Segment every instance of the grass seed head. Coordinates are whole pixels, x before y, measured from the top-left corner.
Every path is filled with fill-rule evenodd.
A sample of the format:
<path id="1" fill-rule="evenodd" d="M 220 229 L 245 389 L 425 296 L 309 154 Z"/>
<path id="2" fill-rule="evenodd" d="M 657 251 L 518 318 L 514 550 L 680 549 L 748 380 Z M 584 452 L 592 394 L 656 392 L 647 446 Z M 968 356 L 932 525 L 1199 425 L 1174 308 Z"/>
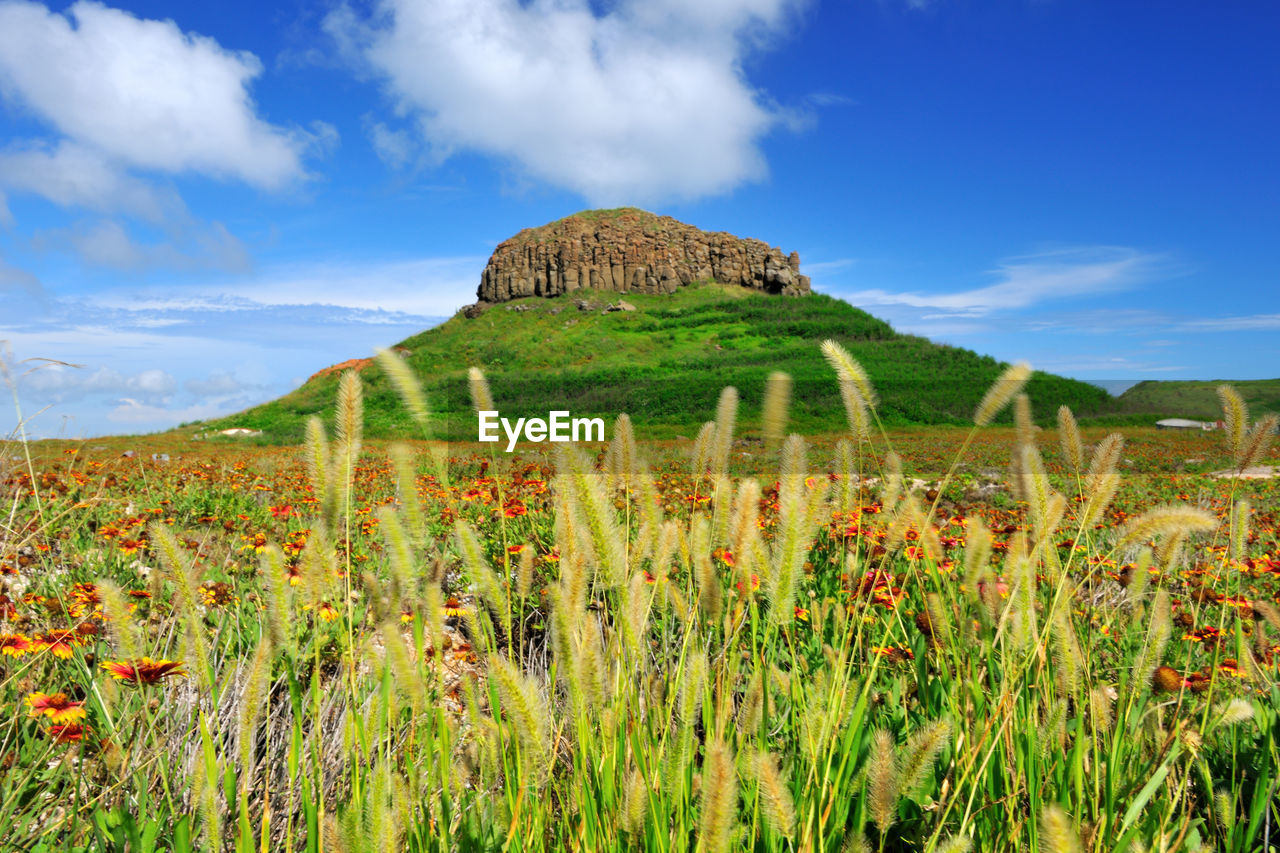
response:
<path id="1" fill-rule="evenodd" d="M 1057 803 L 1048 805 L 1041 811 L 1041 833 L 1042 849 L 1049 853 L 1081 853 L 1082 847 L 1079 834 L 1071 819 Z"/>
<path id="2" fill-rule="evenodd" d="M 762 417 L 762 430 L 765 441 L 770 448 L 775 447 L 781 442 L 785 434 L 792 387 L 792 381 L 789 375 L 780 371 L 775 371 L 767 378 Z"/>
<path id="3" fill-rule="evenodd" d="M 988 390 L 975 411 L 974 420 L 976 426 L 984 426 L 990 423 L 1009 403 L 1012 399 L 1020 393 L 1033 373 L 1030 366 L 1025 363 L 1018 363 L 1007 368 Z"/>

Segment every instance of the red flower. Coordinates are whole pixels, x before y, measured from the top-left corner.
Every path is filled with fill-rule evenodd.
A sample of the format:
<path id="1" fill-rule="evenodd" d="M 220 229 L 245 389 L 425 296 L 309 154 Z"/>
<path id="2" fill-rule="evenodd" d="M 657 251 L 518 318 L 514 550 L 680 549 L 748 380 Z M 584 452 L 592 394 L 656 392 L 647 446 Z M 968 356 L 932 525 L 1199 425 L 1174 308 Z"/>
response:
<path id="1" fill-rule="evenodd" d="M 34 652 L 49 651 L 55 656 L 62 659 L 69 659 L 73 652 L 73 647 L 82 641 L 73 630 L 56 630 L 46 632 L 37 636 L 34 642 Z"/>
<path id="2" fill-rule="evenodd" d="M 19 657 L 30 652 L 33 648 L 33 644 L 30 639 L 22 635 L 16 634 L 0 634 L 0 655 L 6 655 L 14 657 Z"/>
<path id="3" fill-rule="evenodd" d="M 47 716 L 55 723 L 66 723 L 85 718 L 84 702 L 70 700 L 64 693 L 47 694 L 36 692 L 28 695 L 24 700 L 30 710 L 29 715 L 33 717 Z"/>
<path id="4" fill-rule="evenodd" d="M 157 661 L 145 657 L 130 661 L 108 662 L 101 664 L 101 668 L 111 674 L 115 679 L 131 683 L 135 686 L 155 684 L 171 676 L 186 676 L 182 663 L 168 660 Z"/>
<path id="5" fill-rule="evenodd" d="M 62 743 L 77 742 L 83 739 L 85 732 L 85 726 L 78 724 L 64 724 L 60 725 L 52 725 L 47 734 L 57 743 Z"/>

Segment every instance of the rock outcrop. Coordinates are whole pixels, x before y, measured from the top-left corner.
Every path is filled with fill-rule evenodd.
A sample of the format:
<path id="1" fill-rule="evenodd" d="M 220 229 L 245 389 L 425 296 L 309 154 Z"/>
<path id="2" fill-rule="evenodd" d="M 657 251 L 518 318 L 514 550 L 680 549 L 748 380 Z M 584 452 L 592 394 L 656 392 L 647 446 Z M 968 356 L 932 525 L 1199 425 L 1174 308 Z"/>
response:
<path id="1" fill-rule="evenodd" d="M 796 251 L 787 255 L 759 240 L 740 238 L 726 232 L 706 232 L 666 216 L 660 216 L 633 208 L 587 211 L 538 228 L 526 229 L 498 246 L 484 269 L 473 314 L 487 305 L 530 296 L 550 297 L 585 289 L 617 293 L 670 293 L 693 282 L 711 280 L 776 294 L 802 295 L 810 292 L 810 279 L 799 272 L 800 259 Z"/>

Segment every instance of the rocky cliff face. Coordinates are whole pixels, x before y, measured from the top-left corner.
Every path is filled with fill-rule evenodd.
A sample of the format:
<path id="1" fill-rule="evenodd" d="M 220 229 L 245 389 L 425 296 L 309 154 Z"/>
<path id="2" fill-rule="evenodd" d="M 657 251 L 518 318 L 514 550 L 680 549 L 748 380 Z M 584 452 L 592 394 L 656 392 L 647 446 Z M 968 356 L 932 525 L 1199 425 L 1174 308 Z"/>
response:
<path id="1" fill-rule="evenodd" d="M 777 294 L 802 295 L 810 292 L 809 278 L 800 274 L 798 252 L 787 255 L 759 240 L 739 238 L 724 232 L 706 232 L 668 217 L 630 208 L 586 212 L 537 228 L 523 230 L 497 247 L 483 272 L 476 307 L 531 296 L 554 296 L 581 290 L 614 292 L 667 293 L 695 281 L 712 280 Z"/>

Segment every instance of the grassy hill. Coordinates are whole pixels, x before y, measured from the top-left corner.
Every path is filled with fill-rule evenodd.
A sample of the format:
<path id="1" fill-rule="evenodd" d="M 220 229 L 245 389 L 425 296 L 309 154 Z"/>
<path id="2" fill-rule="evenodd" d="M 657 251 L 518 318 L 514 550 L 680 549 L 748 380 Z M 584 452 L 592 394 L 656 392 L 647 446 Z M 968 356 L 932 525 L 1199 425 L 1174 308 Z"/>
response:
<path id="1" fill-rule="evenodd" d="M 467 392 L 466 369 L 477 365 L 485 371 L 503 417 L 544 416 L 551 409 L 566 409 L 574 416 L 603 416 L 608 423 L 621 412 L 629 413 L 641 436 L 692 435 L 701 423 L 711 418 L 722 387 L 734 384 L 741 394 L 740 427 L 749 434 L 755 428 L 766 379 L 772 370 L 786 370 L 794 379 L 791 428 L 812 433 L 843 429 L 844 417 L 835 377 L 822 358 L 818 344 L 827 337 L 839 341 L 866 367 L 881 397 L 880 416 L 889 424 L 967 423 L 979 399 L 1004 366 L 992 358 L 895 332 L 888 324 L 840 300 L 818 294 L 801 297 L 772 296 L 706 282 L 683 288 L 674 295 L 625 294 L 637 311 L 602 313 L 614 293 L 584 292 L 553 298 L 533 298 L 497 305 L 473 320 L 460 315 L 402 342 L 407 360 L 425 385 L 439 438 L 475 441 L 477 426 Z M 200 425 L 203 429 L 245 427 L 262 430 L 267 442 L 296 442 L 302 438 L 306 416 L 331 413 L 340 373 L 322 371 L 293 393 L 234 416 Z M 1083 416 L 1114 411 L 1114 398 L 1094 385 L 1038 372 L 1027 386 L 1038 415 L 1049 419 L 1063 402 Z M 367 436 L 419 436 L 382 371 L 374 364 L 363 367 Z M 578 310 L 577 301 L 591 298 L 594 310 Z"/>
<path id="2" fill-rule="evenodd" d="M 1221 417 L 1222 408 L 1216 390 L 1224 381 L 1171 381 L 1144 381 L 1125 391 L 1117 400 L 1125 412 L 1207 420 L 1215 420 Z M 1273 412 L 1280 412 L 1280 378 L 1267 380 L 1231 381 L 1231 385 L 1245 400 L 1252 416 Z"/>

